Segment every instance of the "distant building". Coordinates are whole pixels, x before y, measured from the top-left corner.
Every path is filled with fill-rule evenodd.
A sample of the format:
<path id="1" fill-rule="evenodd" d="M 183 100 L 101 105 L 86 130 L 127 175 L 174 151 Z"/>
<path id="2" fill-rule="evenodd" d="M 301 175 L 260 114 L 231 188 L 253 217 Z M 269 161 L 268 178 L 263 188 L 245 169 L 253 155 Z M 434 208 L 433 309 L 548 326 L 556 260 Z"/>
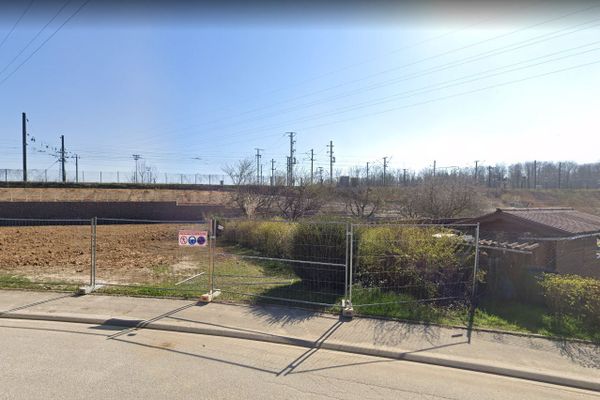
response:
<path id="1" fill-rule="evenodd" d="M 338 182 L 338 186 L 341 187 L 349 187 L 350 185 L 350 177 L 348 176 L 340 176 Z"/>

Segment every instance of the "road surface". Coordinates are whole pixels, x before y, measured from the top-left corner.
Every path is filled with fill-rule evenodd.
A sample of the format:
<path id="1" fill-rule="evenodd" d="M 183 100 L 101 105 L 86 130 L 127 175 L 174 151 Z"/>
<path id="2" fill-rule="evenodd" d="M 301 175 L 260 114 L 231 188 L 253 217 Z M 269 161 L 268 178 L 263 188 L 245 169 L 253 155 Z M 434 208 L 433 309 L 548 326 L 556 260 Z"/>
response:
<path id="1" fill-rule="evenodd" d="M 25 321 L 2 319 L 0 323 L 0 399 L 105 399 L 114 398 L 175 399 L 349 399 L 508 399 L 600 399 L 597 393 L 546 384 L 442 367 L 322 350 L 318 350 L 228 338 L 147 330 L 129 330 L 115 327 L 41 321 Z"/>

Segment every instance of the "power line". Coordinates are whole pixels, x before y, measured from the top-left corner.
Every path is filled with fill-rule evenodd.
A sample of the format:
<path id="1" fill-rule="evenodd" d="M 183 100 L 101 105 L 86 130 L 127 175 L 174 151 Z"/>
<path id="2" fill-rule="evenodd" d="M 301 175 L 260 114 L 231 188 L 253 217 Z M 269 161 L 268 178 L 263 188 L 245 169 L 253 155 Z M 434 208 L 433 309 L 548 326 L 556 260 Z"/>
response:
<path id="1" fill-rule="evenodd" d="M 435 98 L 402 106 L 390 108 L 345 119 L 310 126 L 301 128 L 307 130 L 319 127 L 327 126 L 371 116 L 409 108 L 449 99 L 479 92 L 491 89 L 523 82 L 529 80 L 564 72 L 586 67 L 600 63 L 600 60 L 584 63 L 547 72 L 528 76 L 523 78 L 511 80 L 475 89 Z"/>
<path id="2" fill-rule="evenodd" d="M 304 122 L 310 120 L 344 113 L 363 108 L 385 103 L 400 97 L 411 97 L 433 91 L 476 81 L 499 75 L 513 72 L 524 69 L 530 68 L 551 62 L 588 53 L 594 51 L 598 50 L 598 48 L 584 51 L 574 54 L 564 56 L 525 66 L 491 74 L 490 72 L 501 70 L 514 66 L 550 57 L 550 56 L 597 44 L 599 40 L 586 44 L 554 52 L 541 56 L 535 57 L 522 61 L 505 65 L 500 67 L 492 68 L 482 72 L 466 75 L 462 77 L 415 89 L 376 99 L 350 105 L 334 111 L 324 112 L 307 117 L 303 117 L 278 124 L 261 126 L 256 128 L 237 131 L 237 135 L 243 134 L 257 130 L 263 131 L 266 129 L 275 128 L 298 122 Z M 477 78 L 472 78 L 472 76 L 484 75 Z"/>
<path id="3" fill-rule="evenodd" d="M 288 121 L 283 124 L 292 124 L 350 112 L 358 109 L 365 108 L 394 101 L 399 98 L 407 98 L 435 91 L 478 81 L 484 79 L 496 76 L 510 73 L 525 69 L 532 68 L 552 62 L 600 50 L 600 48 L 594 48 L 577 53 L 556 58 L 532 64 L 517 68 L 510 69 L 502 72 L 488 73 L 493 71 L 505 69 L 509 67 L 541 59 L 557 54 L 588 46 L 599 43 L 599 40 L 580 46 L 547 54 L 543 56 L 535 57 L 527 60 L 498 67 L 446 81 L 423 87 L 402 92 L 376 99 L 362 102 L 340 108 L 335 111 L 328 111 L 312 115 L 309 117 L 303 117 Z M 255 129 L 277 128 L 278 124 L 273 126 L 262 126 Z M 472 78 L 472 76 L 484 75 L 477 78 Z M 247 130 L 239 132 L 249 132 Z"/>
<path id="4" fill-rule="evenodd" d="M 35 0 L 31 0 L 28 4 L 23 12 L 19 17 L 15 23 L 11 28 L 0 44 L 0 48 L 1 48 L 12 34 L 22 19 L 27 13 L 33 4 Z"/>
<path id="5" fill-rule="evenodd" d="M 343 86 L 364 80 L 393 71 L 401 69 L 444 56 L 456 52 L 480 45 L 490 41 L 496 40 L 505 37 L 527 30 L 535 28 L 580 13 L 584 12 L 599 6 L 596 4 L 591 6 L 579 9 L 548 19 L 505 33 L 489 38 L 477 41 L 473 43 L 449 50 L 411 62 L 406 64 L 349 81 L 333 86 L 289 99 L 276 102 L 269 106 L 244 112 L 236 111 L 236 116 L 246 114 L 250 112 L 260 111 L 261 109 L 268 108 L 292 101 L 302 98 L 311 96 Z M 165 137 L 162 133 L 160 135 L 146 138 L 150 140 Z M 206 122 L 204 125 L 219 122 L 221 119 Z M 230 120 L 232 117 L 228 117 L 224 120 Z M 171 130 L 172 133 L 178 130 Z M 189 126 L 193 127 L 194 125 Z"/>
<path id="6" fill-rule="evenodd" d="M 0 75 L 2 75 L 25 51 L 41 34 L 58 16 L 63 10 L 72 0 L 67 0 L 59 9 L 54 15 L 37 33 L 21 50 L 1 71 L 0 69 Z"/>
<path id="7" fill-rule="evenodd" d="M 538 57 L 517 63 L 507 65 L 497 68 L 471 75 L 471 76 L 480 75 L 490 71 L 507 68 L 509 66 L 520 64 L 534 60 L 539 59 L 546 58 L 551 55 L 566 51 L 570 51 L 574 49 L 583 47 L 588 46 L 595 43 L 593 42 L 582 46 L 578 46 L 574 48 L 568 49 L 561 51 L 548 54 L 541 57 Z M 444 88 L 461 84 L 468 83 L 466 82 L 459 82 L 470 76 L 466 76 L 464 77 L 441 83 L 441 84 L 445 84 L 448 82 L 454 82 L 459 81 L 458 83 L 451 85 L 441 86 L 438 88 Z M 348 111 L 339 111 L 332 113 L 323 113 L 317 117 L 339 114 Z M 415 92 L 422 91 L 419 94 L 425 93 L 424 89 L 431 88 L 432 86 L 427 87 L 411 91 L 411 92 Z M 592 49 L 577 54 L 587 53 L 591 51 L 595 51 L 597 49 Z M 493 75 L 489 75 L 481 78 L 475 79 L 471 79 L 471 81 L 482 79 Z M 556 58 L 552 60 L 547 60 L 545 63 L 557 60 L 560 58 Z M 505 71 L 504 73 L 513 72 L 518 69 L 514 69 L 509 71 Z M 358 108 L 362 108 L 355 105 L 353 106 L 349 106 L 355 109 Z M 559 59 L 575 56 L 570 54 L 569 56 L 562 57 Z M 314 118 L 305 119 L 300 119 L 300 121 L 314 119 Z M 530 68 L 534 65 L 530 65 L 523 68 Z M 399 96 L 403 93 L 392 95 L 395 96 Z M 376 104 L 371 101 L 370 106 Z M 239 141 L 231 142 L 232 143 L 239 143 Z M 544 63 L 537 63 L 536 65 L 540 65 Z M 494 75 L 498 75 L 501 73 L 493 74 Z M 433 91 L 430 89 L 426 91 Z M 390 96 L 386 97 L 390 99 Z M 411 97 L 410 95 L 405 97 Z M 379 103 L 383 103 L 380 100 Z"/>
<path id="8" fill-rule="evenodd" d="M 4 79 L 0 80 L 0 86 L 5 82 L 13 75 L 40 50 L 43 46 L 55 36 L 66 24 L 80 12 L 91 0 L 87 0 L 79 6 L 55 31 L 48 37 L 27 57 L 13 70 L 7 75 Z"/>
<path id="9" fill-rule="evenodd" d="M 522 31 L 532 29 L 573 15 L 587 11 L 600 6 L 597 4 L 576 10 L 571 12 L 536 23 L 505 33 L 489 38 L 485 39 L 463 46 L 445 51 L 432 56 L 425 57 L 421 59 L 407 63 L 397 67 L 382 71 L 360 78 L 303 95 L 294 97 L 288 100 L 280 101 L 269 106 L 253 110 L 252 112 L 278 105 L 302 98 L 314 95 L 353 83 L 368 79 L 379 75 L 411 66 L 469 48 L 477 46 L 490 41 L 509 36 Z M 553 33 L 536 36 L 535 38 L 525 40 L 528 41 L 556 33 L 552 32 Z M 228 125 L 234 126 L 240 123 L 249 122 L 247 120 Z M 271 115 L 277 116 L 281 114 L 279 110 Z M 209 125 L 213 122 L 219 122 L 220 120 L 207 121 Z M 258 117 L 251 120 L 264 119 L 264 117 Z M 346 94 L 333 97 L 337 98 L 346 96 Z M 507 47 L 514 46 L 515 44 L 505 46 L 499 49 Z M 235 115 L 241 115 L 248 112 L 238 113 Z M 590 23 L 590 21 L 583 23 L 586 24 Z M 581 23 L 574 26 L 583 25 Z M 292 109 L 298 108 L 294 106 Z M 491 51 L 487 51 L 489 54 Z"/>
<path id="10" fill-rule="evenodd" d="M 502 15 L 494 15 L 490 17 L 483 18 L 476 22 L 455 30 L 430 37 L 420 41 L 400 47 L 381 55 L 374 57 L 352 64 L 341 67 L 302 81 L 276 89 L 267 91 L 262 93 L 264 95 L 275 93 L 293 87 L 305 84 L 340 72 L 349 69 L 369 63 L 374 61 L 381 57 L 407 50 L 439 39 L 448 36 L 473 28 L 484 23 L 488 23 L 500 17 Z M 198 124 L 193 124 L 183 128 L 179 128 L 162 133 L 176 132 L 177 131 L 186 130 L 198 126 Z M 529 4 L 526 6 L 519 6 L 513 11 L 522 11 L 534 6 L 535 2 Z M 241 112 L 236 110 L 236 116 L 242 115 L 254 112 L 257 110 L 249 110 Z M 256 100 L 256 95 L 253 95 L 246 100 L 250 100 L 254 103 Z M 228 107 L 220 107 L 215 110 L 225 109 Z"/>

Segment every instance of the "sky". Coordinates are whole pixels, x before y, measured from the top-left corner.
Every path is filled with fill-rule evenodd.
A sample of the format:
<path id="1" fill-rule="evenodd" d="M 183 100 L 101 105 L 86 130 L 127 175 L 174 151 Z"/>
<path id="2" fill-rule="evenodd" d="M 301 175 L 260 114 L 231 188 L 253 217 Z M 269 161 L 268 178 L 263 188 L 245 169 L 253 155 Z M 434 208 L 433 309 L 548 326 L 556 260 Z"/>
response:
<path id="1" fill-rule="evenodd" d="M 137 154 L 159 173 L 221 174 L 224 166 L 261 152 L 266 175 L 274 158 L 277 170 L 284 171 L 289 148 L 288 131 L 296 132 L 296 156 L 299 170 L 310 168 L 309 153 L 314 149 L 316 167 L 329 167 L 327 144 L 334 142 L 335 169 L 345 173 L 351 166 L 380 165 L 387 156 L 390 169 L 429 169 L 435 160 L 438 167 L 490 165 L 530 160 L 599 162 L 600 128 L 600 2 L 483 2 L 484 7 L 455 2 L 371 2 L 345 2 L 346 6 L 316 6 L 312 1 L 284 7 L 269 3 L 192 6 L 190 2 L 175 2 L 169 7 L 157 3 L 81 1 L 27 1 L 4 7 L 0 13 L 0 170 L 21 168 L 21 112 L 27 112 L 29 137 L 28 168 L 58 170 L 52 148 L 59 146 L 62 134 L 69 154 L 79 154 L 80 171 L 131 171 L 135 165 L 132 155 Z M 74 170 L 74 159 L 68 159 L 67 170 Z"/>

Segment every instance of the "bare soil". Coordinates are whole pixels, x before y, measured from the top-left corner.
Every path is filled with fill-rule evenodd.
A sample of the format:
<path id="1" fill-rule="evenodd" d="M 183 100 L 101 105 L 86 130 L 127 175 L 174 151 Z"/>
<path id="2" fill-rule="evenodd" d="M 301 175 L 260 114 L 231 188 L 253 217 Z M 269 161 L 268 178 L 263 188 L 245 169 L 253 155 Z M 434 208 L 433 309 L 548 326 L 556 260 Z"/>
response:
<path id="1" fill-rule="evenodd" d="M 176 280 L 205 269 L 208 264 L 208 253 L 206 248 L 187 248 L 178 246 L 178 230 L 183 229 L 206 229 L 206 227 L 195 225 L 151 224 L 147 225 L 98 225 L 96 241 L 97 278 L 102 281 L 117 283 L 152 283 Z M 49 279 L 86 282 L 90 277 L 91 254 L 91 226 L 34 226 L 0 227 L 0 275 L 5 274 L 22 276 L 32 279 Z"/>

